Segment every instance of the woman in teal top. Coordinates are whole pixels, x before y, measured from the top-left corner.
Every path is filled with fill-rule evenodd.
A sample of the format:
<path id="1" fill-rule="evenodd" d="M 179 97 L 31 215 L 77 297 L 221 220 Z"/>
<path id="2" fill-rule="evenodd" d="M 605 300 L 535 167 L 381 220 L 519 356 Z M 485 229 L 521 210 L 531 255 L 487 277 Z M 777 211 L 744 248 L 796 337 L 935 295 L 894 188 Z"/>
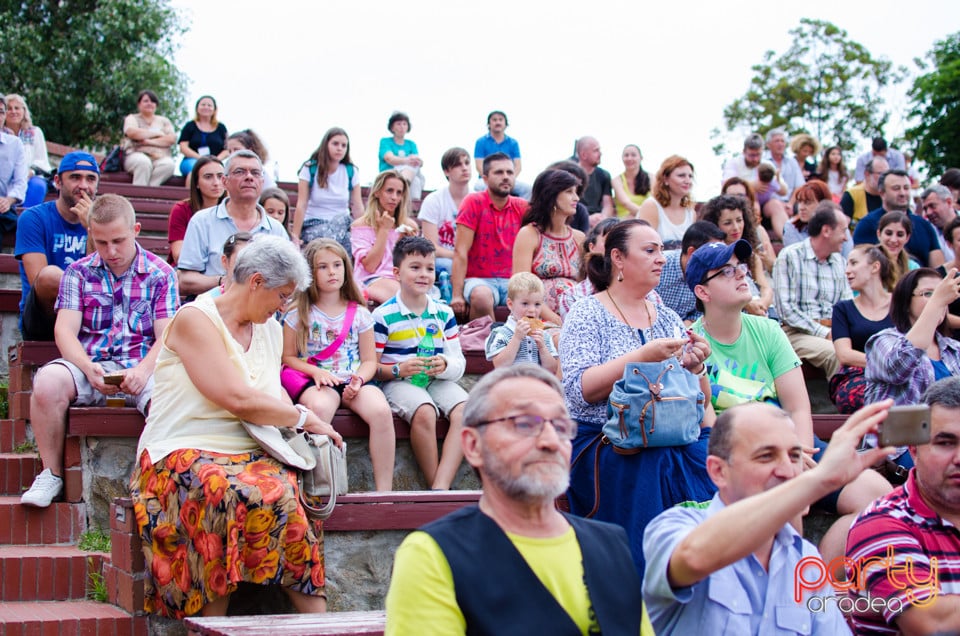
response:
<path id="1" fill-rule="evenodd" d="M 388 128 L 392 136 L 381 138 L 378 155 L 380 172 L 392 169 L 398 170 L 410 185 L 411 198 L 419 200 L 423 193 L 424 179 L 420 170 L 423 163 L 419 155 L 417 146 L 414 142 L 404 138 L 411 128 L 409 117 L 404 112 L 395 111 L 388 120 Z"/>

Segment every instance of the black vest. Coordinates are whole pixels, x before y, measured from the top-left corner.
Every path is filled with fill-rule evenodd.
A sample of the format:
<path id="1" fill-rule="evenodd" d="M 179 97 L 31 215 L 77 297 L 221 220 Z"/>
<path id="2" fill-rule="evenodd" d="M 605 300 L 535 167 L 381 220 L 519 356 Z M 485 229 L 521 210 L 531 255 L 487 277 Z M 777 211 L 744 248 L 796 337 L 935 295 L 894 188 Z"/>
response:
<path id="1" fill-rule="evenodd" d="M 460 510 L 421 528 L 437 542 L 451 568 L 457 602 L 465 618 L 468 635 L 527 636 L 540 634 L 547 636 L 579 635 L 580 631 L 569 615 L 538 578 L 501 528 L 475 505 Z M 603 634 L 637 636 L 640 632 L 642 598 L 639 579 L 629 549 L 625 531 L 617 525 L 564 515 L 573 527 L 582 553 L 585 582 L 593 611 Z"/>

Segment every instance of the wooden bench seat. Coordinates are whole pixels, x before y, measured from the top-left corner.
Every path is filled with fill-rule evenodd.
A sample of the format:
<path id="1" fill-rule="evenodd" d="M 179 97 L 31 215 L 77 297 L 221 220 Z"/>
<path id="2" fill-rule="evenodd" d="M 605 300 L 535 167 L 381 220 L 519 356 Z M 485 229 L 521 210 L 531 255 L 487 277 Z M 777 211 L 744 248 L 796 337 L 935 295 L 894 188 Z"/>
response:
<path id="1" fill-rule="evenodd" d="M 68 434 L 79 436 L 114 437 L 139 437 L 144 427 L 144 417 L 133 407 L 70 407 L 68 419 Z M 344 438 L 365 438 L 369 436 L 369 428 L 363 420 L 349 409 L 341 408 L 336 413 L 331 424 Z M 410 439 L 410 426 L 398 416 L 394 416 L 394 426 L 397 439 Z M 449 422 L 441 416 L 437 424 L 437 438 L 444 438 L 449 428 Z"/>
<path id="2" fill-rule="evenodd" d="M 331 612 L 324 614 L 284 614 L 260 616 L 212 617 L 192 617 L 183 619 L 190 636 L 251 636 L 261 634 L 270 634 L 274 636 L 379 636 L 385 632 L 385 610 L 379 610 L 360 612 Z"/>

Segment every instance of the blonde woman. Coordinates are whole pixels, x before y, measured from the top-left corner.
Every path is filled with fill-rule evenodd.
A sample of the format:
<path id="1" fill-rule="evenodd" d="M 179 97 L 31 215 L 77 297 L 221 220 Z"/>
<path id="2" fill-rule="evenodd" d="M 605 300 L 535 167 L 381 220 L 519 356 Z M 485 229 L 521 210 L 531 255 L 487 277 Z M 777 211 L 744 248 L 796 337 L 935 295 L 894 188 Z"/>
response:
<path id="1" fill-rule="evenodd" d="M 409 185 L 398 170 L 387 170 L 378 175 L 371 189 L 364 215 L 351 225 L 351 240 L 353 256 L 356 268 L 355 279 L 370 301 L 382 303 L 394 296 L 399 290 L 399 284 L 393 271 L 392 250 L 402 235 L 416 236 L 419 232 L 417 224 L 406 215 L 409 205 Z"/>

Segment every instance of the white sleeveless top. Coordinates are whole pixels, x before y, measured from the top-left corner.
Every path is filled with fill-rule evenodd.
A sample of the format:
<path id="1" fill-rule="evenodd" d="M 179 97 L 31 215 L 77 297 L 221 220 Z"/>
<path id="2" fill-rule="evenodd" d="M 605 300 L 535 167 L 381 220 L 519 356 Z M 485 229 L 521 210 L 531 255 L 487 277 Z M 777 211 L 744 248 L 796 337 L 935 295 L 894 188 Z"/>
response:
<path id="1" fill-rule="evenodd" d="M 192 383 L 178 354 L 166 347 L 167 329 L 162 336 L 162 344 L 154 374 L 155 385 L 147 423 L 138 443 L 137 458 L 145 449 L 154 465 L 177 449 L 194 449 L 229 454 L 245 453 L 257 449 L 258 445 L 247 433 L 238 418 L 206 398 Z M 282 325 L 271 317 L 265 324 L 254 324 L 250 347 L 247 351 L 233 338 L 222 319 L 211 296 L 202 295 L 193 302 L 181 307 L 180 313 L 190 306 L 200 310 L 211 320 L 219 333 L 230 360 L 239 369 L 250 388 L 280 397 L 282 389 L 280 382 L 280 363 L 282 352 Z M 216 369 L 210 368 L 209 373 L 216 374 Z"/>
<path id="2" fill-rule="evenodd" d="M 693 207 L 686 208 L 685 212 L 684 219 L 680 224 L 674 224 L 668 217 L 660 203 L 655 198 L 653 199 L 658 211 L 658 231 L 663 241 L 665 250 L 676 249 L 680 247 L 684 233 L 693 223 L 695 219 L 695 211 Z"/>

